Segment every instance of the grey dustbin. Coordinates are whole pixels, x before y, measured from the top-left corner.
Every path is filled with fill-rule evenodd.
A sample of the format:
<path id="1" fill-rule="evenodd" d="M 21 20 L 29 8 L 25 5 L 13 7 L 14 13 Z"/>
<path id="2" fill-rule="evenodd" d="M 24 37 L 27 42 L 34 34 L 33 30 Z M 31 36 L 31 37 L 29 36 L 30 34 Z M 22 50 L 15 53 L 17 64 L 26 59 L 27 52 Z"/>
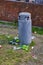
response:
<path id="1" fill-rule="evenodd" d="M 19 36 L 20 44 L 30 44 L 31 42 L 32 32 L 31 28 L 32 28 L 31 15 L 30 13 L 25 12 L 21 12 L 20 14 L 19 12 L 18 23 L 18 28 Z"/>

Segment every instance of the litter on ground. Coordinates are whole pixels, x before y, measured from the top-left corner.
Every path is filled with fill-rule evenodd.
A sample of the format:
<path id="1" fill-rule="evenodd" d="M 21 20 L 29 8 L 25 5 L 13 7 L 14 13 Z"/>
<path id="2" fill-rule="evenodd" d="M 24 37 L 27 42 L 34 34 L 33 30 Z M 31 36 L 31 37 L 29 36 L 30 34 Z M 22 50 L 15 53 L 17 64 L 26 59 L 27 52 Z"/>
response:
<path id="1" fill-rule="evenodd" d="M 33 59 L 37 60 L 38 59 L 36 55 L 32 55 Z"/>
<path id="2" fill-rule="evenodd" d="M 34 33 L 36 34 L 38 32 L 35 31 Z"/>
<path id="3" fill-rule="evenodd" d="M 32 36 L 32 41 L 35 37 L 36 36 Z"/>
<path id="4" fill-rule="evenodd" d="M 18 47 L 14 46 L 13 48 L 14 50 L 18 50 L 22 48 L 20 47 Z"/>
<path id="5" fill-rule="evenodd" d="M 34 49 L 33 45 L 31 49 Z"/>
<path id="6" fill-rule="evenodd" d="M 20 38 L 18 38 L 18 37 L 14 37 L 15 40 Z"/>

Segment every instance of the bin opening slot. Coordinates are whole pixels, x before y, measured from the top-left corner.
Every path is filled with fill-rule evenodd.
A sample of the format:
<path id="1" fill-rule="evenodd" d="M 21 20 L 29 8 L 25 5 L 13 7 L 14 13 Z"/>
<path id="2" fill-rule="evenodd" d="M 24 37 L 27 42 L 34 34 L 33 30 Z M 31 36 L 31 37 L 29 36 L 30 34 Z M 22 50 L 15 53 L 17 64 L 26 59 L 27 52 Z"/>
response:
<path id="1" fill-rule="evenodd" d="M 25 18 L 24 14 L 23 16 L 22 14 L 20 17 L 19 15 L 19 20 L 24 20 Z"/>

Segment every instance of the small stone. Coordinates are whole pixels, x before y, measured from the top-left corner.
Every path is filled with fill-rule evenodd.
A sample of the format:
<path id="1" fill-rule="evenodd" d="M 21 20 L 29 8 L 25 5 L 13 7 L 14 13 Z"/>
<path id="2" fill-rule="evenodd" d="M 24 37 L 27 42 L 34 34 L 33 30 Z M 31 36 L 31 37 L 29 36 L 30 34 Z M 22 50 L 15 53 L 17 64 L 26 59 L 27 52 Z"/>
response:
<path id="1" fill-rule="evenodd" d="M 31 49 L 34 49 L 33 45 Z"/>
<path id="2" fill-rule="evenodd" d="M 35 36 L 32 36 L 32 40 L 35 39 Z"/>
<path id="3" fill-rule="evenodd" d="M 35 55 L 31 56 L 36 60 L 37 60 L 37 56 Z"/>
<path id="4" fill-rule="evenodd" d="M 35 31 L 34 33 L 36 34 L 38 32 Z"/>

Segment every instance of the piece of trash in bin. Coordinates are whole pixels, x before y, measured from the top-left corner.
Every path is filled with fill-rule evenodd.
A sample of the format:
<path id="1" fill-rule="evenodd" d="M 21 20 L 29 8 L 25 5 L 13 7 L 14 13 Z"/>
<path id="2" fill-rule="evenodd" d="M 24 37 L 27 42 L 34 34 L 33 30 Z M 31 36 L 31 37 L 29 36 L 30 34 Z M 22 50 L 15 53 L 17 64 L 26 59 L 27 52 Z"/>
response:
<path id="1" fill-rule="evenodd" d="M 21 47 L 19 47 L 13 46 L 15 47 L 12 49 L 17 50 L 21 49 Z"/>
<path id="2" fill-rule="evenodd" d="M 32 36 L 32 41 L 35 37 L 36 36 Z"/>
<path id="3" fill-rule="evenodd" d="M 2 45 L 0 45 L 0 48 L 2 48 Z"/>

